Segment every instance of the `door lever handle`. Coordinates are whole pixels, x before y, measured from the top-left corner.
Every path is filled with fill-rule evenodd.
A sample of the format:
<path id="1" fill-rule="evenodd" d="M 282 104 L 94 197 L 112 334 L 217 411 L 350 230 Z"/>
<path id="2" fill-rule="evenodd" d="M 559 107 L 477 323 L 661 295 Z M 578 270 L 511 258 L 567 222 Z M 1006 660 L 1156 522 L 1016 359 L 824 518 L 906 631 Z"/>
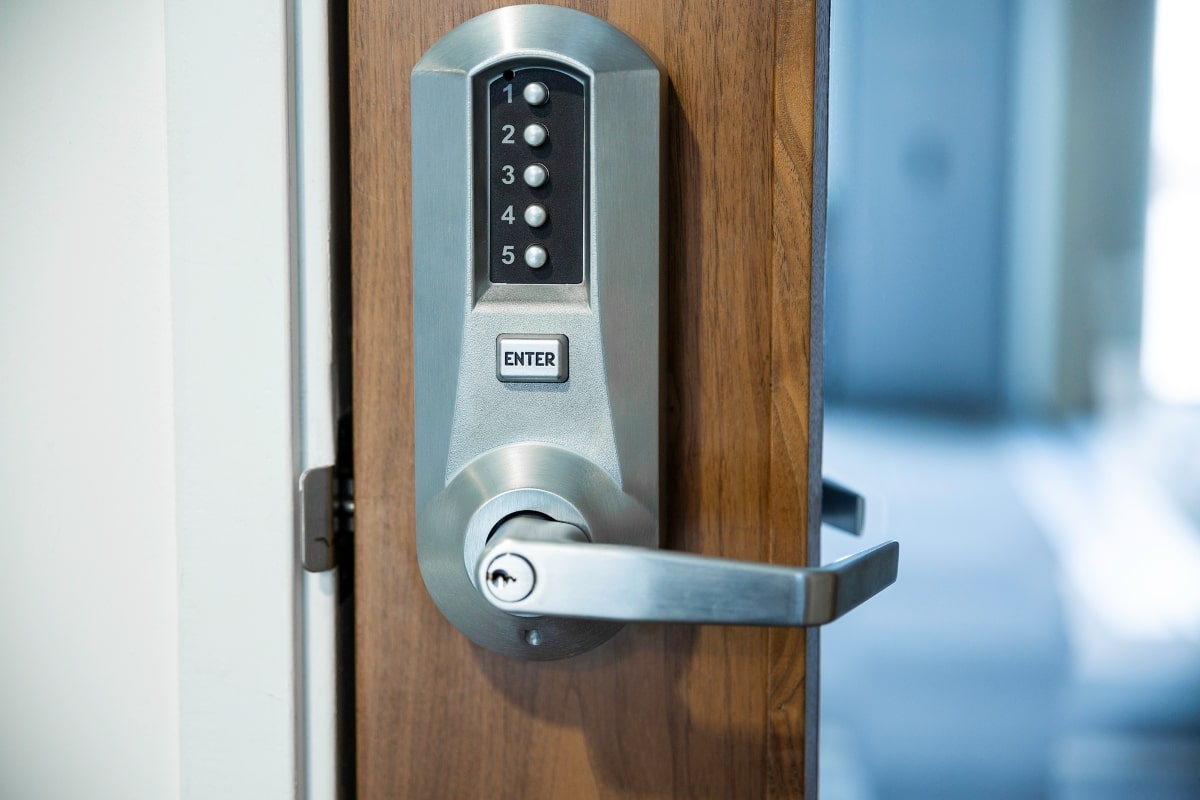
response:
<path id="1" fill-rule="evenodd" d="M 896 581 L 899 543 L 891 541 L 819 568 L 801 568 L 702 556 L 635 546 L 591 543 L 577 526 L 530 515 L 517 515 L 500 525 L 476 564 L 476 582 L 485 599 L 496 608 L 518 616 L 536 615 L 627 622 L 662 622 L 800 627 L 827 624 Z"/>
<path id="2" fill-rule="evenodd" d="M 829 479 L 822 479 L 822 522 L 852 535 L 860 535 L 863 529 L 865 514 L 865 499 L 856 492 Z"/>

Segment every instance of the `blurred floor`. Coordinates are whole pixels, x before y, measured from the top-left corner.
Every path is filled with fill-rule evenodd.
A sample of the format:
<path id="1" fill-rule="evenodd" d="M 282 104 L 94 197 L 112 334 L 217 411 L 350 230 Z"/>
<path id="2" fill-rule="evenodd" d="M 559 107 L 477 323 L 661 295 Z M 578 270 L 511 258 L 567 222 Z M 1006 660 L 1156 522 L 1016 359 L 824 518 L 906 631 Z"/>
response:
<path id="1" fill-rule="evenodd" d="M 822 633 L 822 800 L 894 800 L 950 798 L 1200 798 L 1200 566 L 1200 538 L 1195 521 L 1176 511 L 1194 475 L 1179 476 L 1178 462 L 1159 476 L 1150 462 L 1166 445 L 1196 434 L 1195 426 L 1172 429 L 1147 451 L 1147 424 L 1033 431 L 1016 427 L 829 409 L 825 434 L 825 473 L 868 497 L 868 523 L 861 540 L 831 530 L 823 535 L 823 560 L 829 561 L 891 537 L 901 540 L 901 572 L 897 584 Z"/>

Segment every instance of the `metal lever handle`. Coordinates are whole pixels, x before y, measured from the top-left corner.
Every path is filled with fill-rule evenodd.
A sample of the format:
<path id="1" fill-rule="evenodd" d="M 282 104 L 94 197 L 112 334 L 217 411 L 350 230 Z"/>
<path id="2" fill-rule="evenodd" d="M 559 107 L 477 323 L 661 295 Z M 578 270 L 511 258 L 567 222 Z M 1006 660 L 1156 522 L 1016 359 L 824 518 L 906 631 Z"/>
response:
<path id="1" fill-rule="evenodd" d="M 637 621 L 786 626 L 790 627 L 820 625 L 834 620 L 893 583 L 897 576 L 899 543 L 888 542 L 819 568 L 797 568 L 701 556 L 633 546 L 590 543 L 577 526 L 528 515 L 518 515 L 501 524 L 477 561 L 476 580 L 482 594 L 493 606 L 514 615 L 539 615 L 630 622 Z"/>
<path id="2" fill-rule="evenodd" d="M 822 522 L 852 535 L 861 535 L 863 529 L 865 514 L 865 499 L 856 492 L 829 479 L 822 479 Z"/>

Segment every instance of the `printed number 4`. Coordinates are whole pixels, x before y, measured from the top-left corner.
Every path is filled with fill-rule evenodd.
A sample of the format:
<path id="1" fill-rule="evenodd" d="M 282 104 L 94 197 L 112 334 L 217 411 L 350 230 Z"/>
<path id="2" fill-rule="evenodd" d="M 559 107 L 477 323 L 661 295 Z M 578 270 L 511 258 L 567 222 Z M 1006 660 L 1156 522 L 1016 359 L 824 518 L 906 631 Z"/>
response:
<path id="1" fill-rule="evenodd" d="M 502 250 L 501 262 L 508 265 L 514 264 L 515 259 L 514 245 L 505 245 Z"/>
<path id="2" fill-rule="evenodd" d="M 501 219 L 511 225 L 515 220 L 515 213 L 514 215 L 513 205 L 509 205 L 501 215 Z"/>

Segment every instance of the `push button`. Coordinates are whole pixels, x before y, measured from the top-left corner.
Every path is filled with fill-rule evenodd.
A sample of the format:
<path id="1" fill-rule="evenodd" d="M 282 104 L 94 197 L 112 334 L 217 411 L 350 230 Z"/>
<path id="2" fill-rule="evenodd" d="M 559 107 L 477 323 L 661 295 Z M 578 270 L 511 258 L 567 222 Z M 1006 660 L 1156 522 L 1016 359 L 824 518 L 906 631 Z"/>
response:
<path id="1" fill-rule="evenodd" d="M 523 138 L 526 143 L 532 147 L 537 147 L 543 145 L 546 141 L 548 137 L 548 132 L 545 126 L 537 123 L 531 123 L 523 130 Z"/>
<path id="2" fill-rule="evenodd" d="M 542 245 L 534 244 L 525 249 L 524 260 L 529 267 L 535 269 L 539 269 L 545 266 L 548 260 L 549 255 L 546 249 Z"/>
<path id="3" fill-rule="evenodd" d="M 497 359 L 496 374 L 499 381 L 506 382 L 565 382 L 569 375 L 568 338 L 564 335 L 532 334 L 526 335 L 502 334 L 497 337 Z"/>
<path id="4" fill-rule="evenodd" d="M 543 164 L 535 163 L 526 167 L 523 173 L 523 180 L 529 186 L 535 188 L 542 186 L 549 179 L 549 171 Z"/>
<path id="5" fill-rule="evenodd" d="M 545 207 L 539 204 L 532 204 L 525 209 L 523 216 L 525 222 L 531 227 L 537 228 L 545 224 L 548 218 L 548 215 Z"/>
<path id="6" fill-rule="evenodd" d="M 549 98 L 549 91 L 546 85 L 540 82 L 532 82 L 525 86 L 522 94 L 527 103 L 532 106 L 539 106 L 547 102 Z"/>

